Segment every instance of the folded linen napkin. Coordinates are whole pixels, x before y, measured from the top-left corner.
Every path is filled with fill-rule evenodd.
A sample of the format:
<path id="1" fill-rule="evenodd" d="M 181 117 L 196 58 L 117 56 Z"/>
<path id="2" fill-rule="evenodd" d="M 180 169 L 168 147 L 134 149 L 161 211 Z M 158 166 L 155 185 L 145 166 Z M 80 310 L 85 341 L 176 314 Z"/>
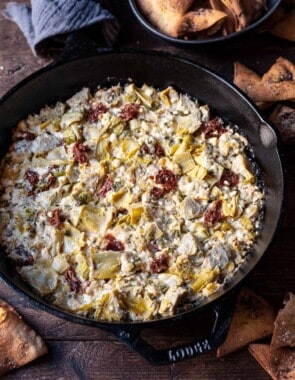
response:
<path id="1" fill-rule="evenodd" d="M 13 21 L 19 26 L 34 54 L 44 55 L 44 54 L 60 45 L 65 40 L 65 36 L 71 32 L 79 30 L 95 24 L 99 24 L 99 31 L 103 38 L 105 43 L 110 47 L 114 43 L 119 31 L 119 24 L 116 18 L 108 11 L 102 7 L 100 0 L 31 0 L 31 7 L 24 4 L 16 3 L 8 3 L 3 13 L 5 17 Z"/>

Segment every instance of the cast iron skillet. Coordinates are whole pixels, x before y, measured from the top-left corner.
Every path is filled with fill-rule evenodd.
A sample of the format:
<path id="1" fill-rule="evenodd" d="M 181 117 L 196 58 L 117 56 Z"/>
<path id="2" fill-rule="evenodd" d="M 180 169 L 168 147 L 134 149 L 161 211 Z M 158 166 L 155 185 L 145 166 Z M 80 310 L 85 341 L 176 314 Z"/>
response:
<path id="1" fill-rule="evenodd" d="M 235 299 L 240 287 L 241 282 L 254 267 L 260 259 L 272 240 L 279 221 L 283 196 L 283 180 L 282 169 L 277 147 L 277 136 L 273 129 L 260 115 L 252 103 L 233 86 L 209 70 L 189 61 L 165 54 L 145 51 L 125 51 L 101 51 L 94 55 L 51 65 L 35 73 L 23 81 L 4 96 L 0 103 L 1 136 L 0 141 L 0 151 L 2 155 L 6 152 L 10 142 L 11 131 L 18 121 L 32 112 L 37 112 L 46 104 L 52 104 L 58 100 L 65 100 L 84 86 L 89 86 L 94 89 L 98 84 L 109 85 L 130 78 L 140 84 L 146 83 L 161 88 L 172 85 L 181 91 L 189 94 L 210 105 L 213 112 L 239 125 L 241 132 L 247 137 L 255 152 L 256 160 L 261 170 L 266 192 L 266 203 L 263 230 L 247 260 L 231 281 L 220 290 L 189 311 L 172 317 L 154 321 L 121 323 L 98 321 L 68 313 L 46 301 L 36 294 L 14 273 L 8 267 L 4 257 L 0 257 L 0 277 L 22 295 L 27 296 L 37 307 L 67 320 L 97 327 L 115 334 L 118 338 L 147 359 L 158 364 L 168 363 L 192 357 L 216 348 L 222 343 L 226 336 L 230 322 Z M 205 339 L 199 339 L 188 345 L 162 350 L 157 350 L 140 337 L 142 329 L 185 319 L 206 309 L 215 314 L 215 320 L 211 334 Z"/>
<path id="2" fill-rule="evenodd" d="M 188 40 L 177 38 L 172 37 L 165 34 L 160 31 L 145 18 L 137 4 L 137 0 L 129 0 L 129 3 L 132 10 L 138 21 L 148 30 L 155 35 L 168 41 L 178 45 L 187 46 L 191 46 L 209 44 L 219 43 L 227 41 L 245 34 L 254 30 L 255 29 L 270 17 L 280 4 L 282 0 L 268 0 L 266 1 L 268 9 L 261 17 L 251 24 L 245 28 L 238 32 L 232 33 L 225 36 L 214 36 L 202 39 L 190 39 Z"/>

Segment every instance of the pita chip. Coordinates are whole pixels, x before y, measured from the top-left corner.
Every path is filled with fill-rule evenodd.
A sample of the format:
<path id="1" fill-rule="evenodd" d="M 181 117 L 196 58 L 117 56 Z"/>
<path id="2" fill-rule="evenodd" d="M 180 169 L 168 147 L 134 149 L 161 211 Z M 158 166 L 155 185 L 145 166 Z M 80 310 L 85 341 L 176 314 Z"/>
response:
<path id="1" fill-rule="evenodd" d="M 227 16 L 227 17 L 224 21 L 222 28 L 222 35 L 227 35 L 236 31 L 235 28 L 235 18 L 231 11 L 222 3 L 222 0 L 210 0 L 210 4 L 212 8 L 212 9 L 217 10 L 224 12 Z"/>
<path id="2" fill-rule="evenodd" d="M 242 5 L 240 0 L 221 0 L 222 2 L 228 9 L 232 14 L 233 17 L 235 21 L 235 31 L 239 31 L 243 29 L 247 26 L 247 21 Z"/>
<path id="3" fill-rule="evenodd" d="M 16 312 L 17 311 L 4 301 L 0 300 L 0 376 L 11 370 L 24 365 L 42 355 L 48 352 L 48 350 L 42 338 L 31 328 L 23 321 L 21 316 Z"/>
<path id="4" fill-rule="evenodd" d="M 273 325 L 275 318 L 275 313 L 271 306 L 261 297 L 257 295 L 252 291 L 244 288 L 238 298 L 236 307 L 233 316 L 228 335 L 224 343 L 217 349 L 217 357 L 221 357 L 225 355 L 243 348 L 252 342 L 271 336 L 273 331 Z"/>
<path id="5" fill-rule="evenodd" d="M 252 99 L 257 102 L 259 101 L 263 101 L 264 100 L 256 99 L 260 84 L 261 80 L 261 77 L 256 74 L 256 73 L 240 63 L 241 62 L 235 62 L 234 65 L 234 84 L 238 87 L 244 92 Z"/>
<path id="6" fill-rule="evenodd" d="M 280 133 L 281 138 L 284 143 L 295 143 L 295 109 L 281 104 L 279 104 L 275 109 L 271 115 L 269 119 L 278 129 Z M 295 315 L 295 309 L 294 311 Z"/>
<path id="7" fill-rule="evenodd" d="M 295 100 L 295 75 L 293 76 L 294 65 L 289 61 L 282 58 L 279 58 L 276 62 L 262 78 L 262 79 L 254 72 L 237 61 L 234 65 L 234 83 L 243 91 L 255 102 L 273 102 L 287 100 Z"/>
<path id="8" fill-rule="evenodd" d="M 290 349 L 282 348 L 276 350 L 272 352 L 269 345 L 265 344 L 250 344 L 248 348 L 249 351 L 257 361 L 271 377 L 272 379 L 277 380 L 295 380 L 295 350 Z"/>
<path id="9" fill-rule="evenodd" d="M 271 349 L 274 349 L 282 347 L 286 347 L 286 346 L 295 348 L 295 295 L 291 293 L 288 293 L 284 302 L 284 309 L 280 310 L 275 321 L 274 326 L 274 331 L 271 343 Z"/>
<path id="10" fill-rule="evenodd" d="M 215 33 L 219 30 L 224 20 L 227 16 L 225 13 L 217 10 L 201 8 L 197 10 L 189 12 L 183 17 L 178 28 L 177 35 L 181 37 L 189 37 L 193 35 L 197 35 L 198 33 L 203 32 L 207 35 L 211 35 Z"/>
<path id="11" fill-rule="evenodd" d="M 191 6 L 194 0 L 157 0 L 159 1 L 151 0 L 137 0 L 137 3 L 143 14 L 150 22 L 162 32 L 168 35 L 173 37 L 177 37 L 177 31 L 182 18 L 186 13 Z"/>

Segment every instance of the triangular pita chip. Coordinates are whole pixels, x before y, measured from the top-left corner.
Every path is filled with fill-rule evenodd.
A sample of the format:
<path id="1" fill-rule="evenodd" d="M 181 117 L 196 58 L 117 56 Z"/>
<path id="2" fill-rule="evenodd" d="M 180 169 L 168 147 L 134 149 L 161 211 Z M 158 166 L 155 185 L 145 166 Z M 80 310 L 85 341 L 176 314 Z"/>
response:
<path id="1" fill-rule="evenodd" d="M 286 82 L 295 81 L 295 65 L 290 61 L 284 58 L 281 57 L 280 56 L 267 72 L 263 75 L 262 79 L 262 83 L 268 85 L 273 83 L 277 84 L 282 82 Z"/>
<path id="2" fill-rule="evenodd" d="M 1 300 L 0 303 L 0 375 L 1 375 L 11 370 L 24 365 L 42 355 L 48 352 L 48 350 L 42 338 L 31 328 L 25 323 L 15 309 L 10 306 L 6 302 Z"/>
<path id="3" fill-rule="evenodd" d="M 261 79 L 256 73 L 245 66 L 239 62 L 235 62 L 234 65 L 234 84 L 237 86 L 244 92 L 252 99 L 255 101 L 264 101 L 262 100 L 258 100 L 256 99 L 256 95 L 260 85 Z"/>
<path id="4" fill-rule="evenodd" d="M 222 28 L 222 35 L 227 35 L 236 31 L 235 27 L 236 21 L 235 23 L 235 18 L 231 11 L 222 3 L 222 0 L 210 0 L 210 4 L 212 8 L 213 9 L 221 11 L 228 15 L 227 17 L 224 21 Z"/>
<path id="5" fill-rule="evenodd" d="M 238 298 L 236 307 L 233 316 L 228 335 L 224 343 L 217 349 L 217 357 L 221 357 L 229 353 L 242 349 L 250 343 L 267 337 L 271 336 L 273 329 L 273 324 L 275 317 L 274 309 L 261 297 L 257 295 L 252 291 L 244 288 Z"/>
<path id="6" fill-rule="evenodd" d="M 240 0 L 221 0 L 223 3 L 229 10 L 232 14 L 234 18 L 235 22 L 235 31 L 239 31 L 243 29 L 247 26 L 247 20 Z"/>
<path id="7" fill-rule="evenodd" d="M 198 33 L 203 32 L 207 34 L 205 35 L 210 35 L 215 33 L 221 26 L 224 20 L 227 16 L 226 14 L 220 11 L 211 9 L 206 9 L 202 8 L 195 11 L 189 12 L 183 17 L 179 25 L 178 32 L 178 36 L 189 37 Z"/>
<path id="8" fill-rule="evenodd" d="M 137 0 L 137 3 L 143 14 L 148 20 L 162 32 L 168 35 L 173 37 L 177 37 L 177 31 L 182 17 L 188 10 L 192 4 L 194 0 L 184 0 L 180 1 L 178 0 Z"/>
<path id="9" fill-rule="evenodd" d="M 291 293 L 288 293 L 286 298 L 284 302 L 285 306 L 282 310 L 280 310 L 275 321 L 274 327 L 274 331 L 271 343 L 271 348 L 274 349 L 282 347 L 286 347 L 286 346 L 295 348 L 295 295 Z"/>
<path id="10" fill-rule="evenodd" d="M 273 352 L 270 350 L 270 346 L 266 344 L 250 344 L 248 348 L 249 351 L 258 362 L 265 370 L 274 380 L 295 380 L 295 350 L 291 349 L 278 349 Z"/>

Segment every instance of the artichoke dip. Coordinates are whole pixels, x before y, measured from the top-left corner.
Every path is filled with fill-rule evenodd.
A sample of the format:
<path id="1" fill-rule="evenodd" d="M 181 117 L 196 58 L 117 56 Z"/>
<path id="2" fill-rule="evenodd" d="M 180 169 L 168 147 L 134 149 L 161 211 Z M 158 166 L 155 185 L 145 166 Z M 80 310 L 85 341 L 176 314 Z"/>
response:
<path id="1" fill-rule="evenodd" d="M 43 297 L 65 310 L 88 317 L 108 321 L 149 320 L 170 316 L 192 307 L 224 285 L 241 265 L 259 232 L 264 196 L 245 153 L 249 146 L 246 139 L 220 117 L 212 117 L 207 105 L 200 106 L 197 101 L 169 87 L 162 91 L 146 85 L 139 88 L 131 83 L 108 88 L 99 88 L 93 96 L 86 87 L 66 102 L 43 108 L 38 115 L 32 115 L 19 123 L 13 133 L 13 142 L 1 165 L 0 196 L 1 226 L 1 245 L 6 256 L 24 280 Z"/>

